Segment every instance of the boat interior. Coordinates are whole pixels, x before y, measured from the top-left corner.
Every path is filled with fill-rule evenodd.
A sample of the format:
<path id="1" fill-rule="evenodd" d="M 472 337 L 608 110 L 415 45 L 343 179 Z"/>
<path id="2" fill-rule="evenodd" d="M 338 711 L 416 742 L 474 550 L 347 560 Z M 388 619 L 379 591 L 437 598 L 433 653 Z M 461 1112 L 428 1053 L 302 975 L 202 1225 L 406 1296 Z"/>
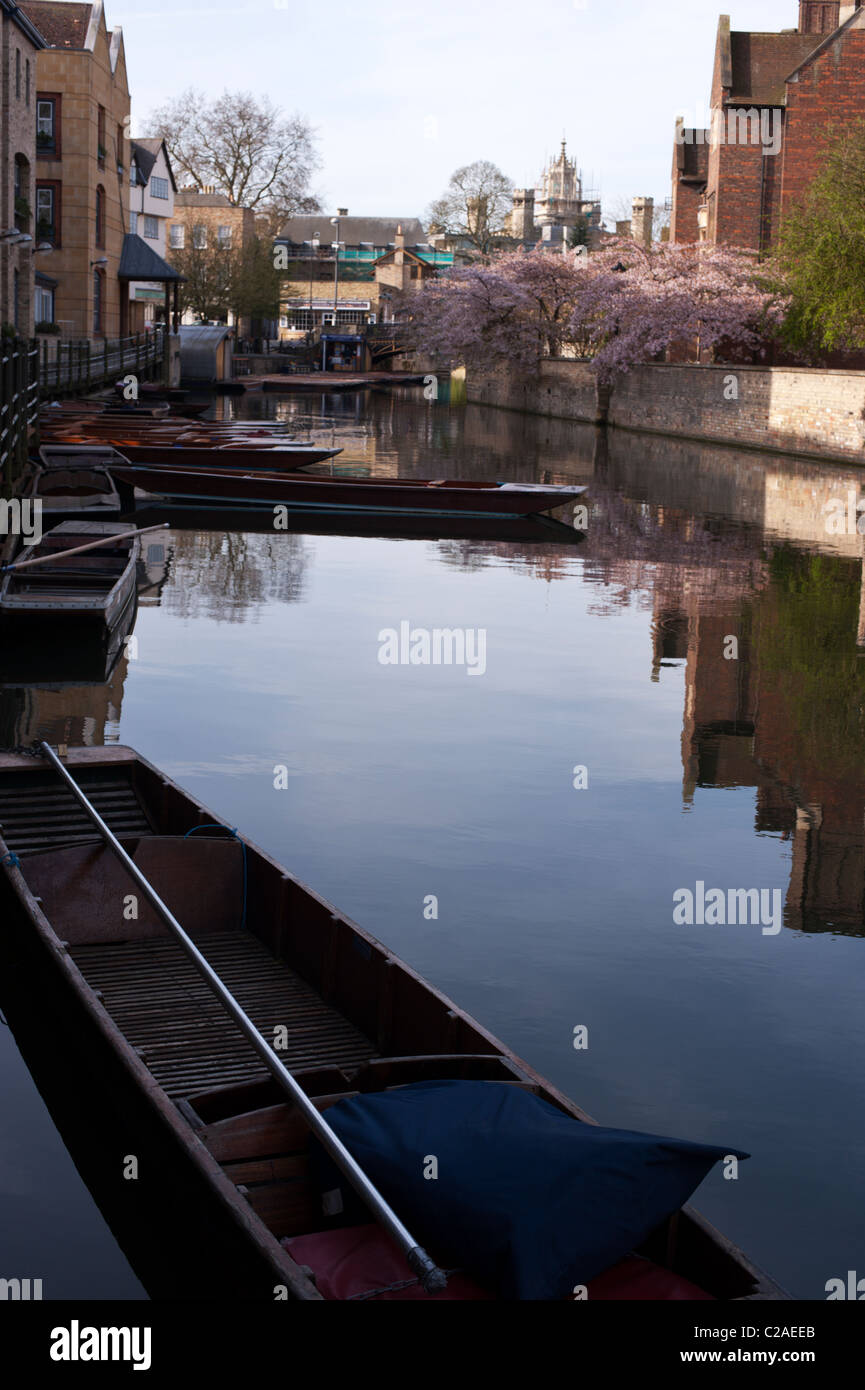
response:
<path id="1" fill-rule="evenodd" d="M 432 1079 L 486 1080 L 530 1090 L 579 1120 L 587 1117 L 388 951 L 267 856 L 242 840 L 142 760 L 126 761 L 116 760 L 74 768 L 76 781 L 261 1032 L 320 1110 L 344 1098 Z M 9 771 L 0 758 L 0 832 L 50 925 L 119 1032 L 240 1195 L 279 1243 L 322 1229 L 321 1195 L 310 1176 L 307 1123 L 283 1092 L 112 851 L 103 843 L 69 789 L 47 768 Z M 652 1236 L 638 1254 L 695 1281 L 713 1298 L 753 1297 L 757 1284 L 697 1214 L 685 1207 Z"/>

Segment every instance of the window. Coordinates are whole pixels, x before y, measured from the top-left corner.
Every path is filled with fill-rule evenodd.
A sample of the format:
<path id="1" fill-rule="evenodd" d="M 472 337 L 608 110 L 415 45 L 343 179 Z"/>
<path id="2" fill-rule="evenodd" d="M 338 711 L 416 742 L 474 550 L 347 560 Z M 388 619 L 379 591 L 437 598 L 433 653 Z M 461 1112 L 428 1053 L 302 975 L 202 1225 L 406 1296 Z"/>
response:
<path id="1" fill-rule="evenodd" d="M 231 226 L 218 226 L 218 243 L 220 247 L 230 247 L 232 243 L 232 230 Z"/>
<path id="2" fill-rule="evenodd" d="M 30 223 L 31 209 L 29 200 L 30 196 L 29 166 L 23 156 L 16 154 L 14 162 L 14 177 L 13 181 L 14 199 L 14 225 L 19 232 L 30 233 Z"/>
<path id="3" fill-rule="evenodd" d="M 60 246 L 60 221 L 59 217 L 60 183 L 37 183 L 35 199 L 36 203 L 36 243 L 49 242 L 55 246 Z"/>
<path id="4" fill-rule="evenodd" d="M 124 167 L 124 154 L 125 150 L 124 131 L 123 126 L 118 123 L 116 130 L 116 158 L 118 171 Z"/>
<path id="5" fill-rule="evenodd" d="M 95 243 L 97 248 L 104 248 L 105 244 L 105 194 L 104 189 L 100 184 L 96 191 Z"/>
<path id="6" fill-rule="evenodd" d="M 105 108 L 100 105 L 98 109 L 97 130 L 97 157 L 100 167 L 104 167 L 105 163 L 106 152 L 105 139 Z"/>
<path id="7" fill-rule="evenodd" d="M 104 278 L 101 269 L 95 269 L 93 277 L 93 334 L 103 334 L 103 287 Z"/>
<path id="8" fill-rule="evenodd" d="M 60 154 L 59 125 L 60 103 L 59 97 L 45 97 L 39 96 L 36 104 L 37 116 L 37 133 L 36 137 L 38 154 Z"/>
<path id="9" fill-rule="evenodd" d="M 155 176 L 151 178 L 150 185 L 151 195 L 155 198 L 168 200 L 169 196 L 169 180 Z"/>
<path id="10" fill-rule="evenodd" d="M 136 163 L 133 161 L 130 167 L 129 181 L 131 186 L 137 186 L 138 182 L 138 169 Z"/>
<path id="11" fill-rule="evenodd" d="M 36 324 L 54 322 L 55 306 L 54 290 L 37 284 L 34 292 L 35 320 Z"/>
<path id="12" fill-rule="evenodd" d="M 185 227 L 181 224 L 176 224 L 171 226 L 170 231 L 170 248 L 176 250 L 182 250 L 185 246 Z"/>
<path id="13" fill-rule="evenodd" d="M 139 214 L 134 211 L 130 211 L 130 232 L 133 234 L 137 234 L 138 230 L 138 220 Z"/>
<path id="14" fill-rule="evenodd" d="M 198 224 L 193 229 L 193 246 L 197 249 L 205 249 L 207 246 L 207 231 L 205 226 Z"/>
<path id="15" fill-rule="evenodd" d="M 159 222 L 157 218 L 153 216 L 144 216 L 144 237 L 151 239 L 158 239 L 159 235 Z"/>

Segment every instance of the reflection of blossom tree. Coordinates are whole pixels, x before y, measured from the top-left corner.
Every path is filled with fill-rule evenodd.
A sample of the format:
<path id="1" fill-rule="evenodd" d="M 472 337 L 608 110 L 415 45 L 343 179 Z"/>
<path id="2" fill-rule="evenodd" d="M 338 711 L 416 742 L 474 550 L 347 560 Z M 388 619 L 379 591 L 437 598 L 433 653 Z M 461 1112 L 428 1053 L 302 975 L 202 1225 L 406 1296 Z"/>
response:
<path id="1" fill-rule="evenodd" d="M 188 532 L 173 532 L 173 553 L 171 581 L 162 592 L 162 606 L 173 614 L 186 619 L 200 617 L 226 622 L 244 622 L 251 612 L 269 602 L 292 603 L 300 601 L 303 595 L 309 552 L 305 536 L 292 534 L 264 534 L 202 531 Z"/>

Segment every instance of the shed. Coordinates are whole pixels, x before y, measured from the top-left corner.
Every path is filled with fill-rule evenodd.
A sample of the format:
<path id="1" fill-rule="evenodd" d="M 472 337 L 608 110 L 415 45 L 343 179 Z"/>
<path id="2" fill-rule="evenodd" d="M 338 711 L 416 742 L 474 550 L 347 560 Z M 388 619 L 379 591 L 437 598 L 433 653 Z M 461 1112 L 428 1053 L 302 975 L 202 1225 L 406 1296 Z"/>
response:
<path id="1" fill-rule="evenodd" d="M 223 325 L 192 325 L 180 327 L 181 379 L 182 383 L 212 384 L 218 381 L 230 380 L 232 376 L 233 328 Z"/>

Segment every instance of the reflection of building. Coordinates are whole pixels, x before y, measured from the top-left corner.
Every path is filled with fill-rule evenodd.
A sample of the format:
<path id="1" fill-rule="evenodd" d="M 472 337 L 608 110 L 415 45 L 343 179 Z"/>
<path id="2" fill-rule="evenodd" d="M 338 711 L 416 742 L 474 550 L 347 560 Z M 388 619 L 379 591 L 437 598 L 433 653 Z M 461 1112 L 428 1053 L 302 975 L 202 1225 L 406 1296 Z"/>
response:
<path id="1" fill-rule="evenodd" d="M 128 663 L 125 649 L 121 653 L 105 683 L 76 685 L 64 684 L 0 685 L 0 743 L 4 746 L 28 746 L 36 739 L 73 745 L 98 746 L 119 741 L 119 724 Z"/>

